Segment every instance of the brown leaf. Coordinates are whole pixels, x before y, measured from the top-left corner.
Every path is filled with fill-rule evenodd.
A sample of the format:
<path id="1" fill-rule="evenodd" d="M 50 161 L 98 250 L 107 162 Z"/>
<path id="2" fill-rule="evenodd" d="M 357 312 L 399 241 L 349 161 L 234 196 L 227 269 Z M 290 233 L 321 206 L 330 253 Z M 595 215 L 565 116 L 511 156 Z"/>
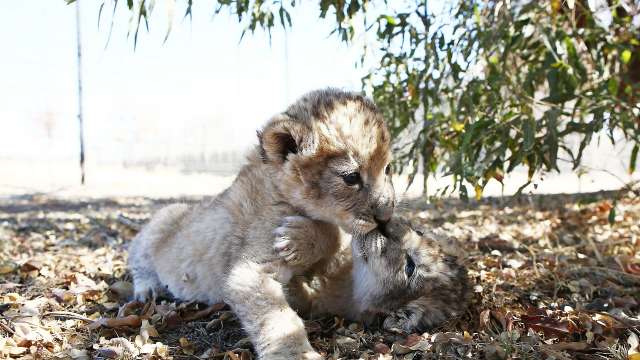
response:
<path id="1" fill-rule="evenodd" d="M 526 317 L 522 319 L 527 327 L 537 331 L 543 331 L 547 335 L 566 335 L 574 333 L 576 329 L 569 320 L 556 320 L 548 318 L 532 318 Z"/>
<path id="2" fill-rule="evenodd" d="M 129 316 L 113 318 L 101 318 L 88 325 L 88 328 L 92 329 L 96 329 L 102 327 L 111 328 L 115 328 L 128 327 L 137 328 L 141 326 L 142 320 L 138 315 L 129 315 Z"/>
<path id="3" fill-rule="evenodd" d="M 173 329 L 179 327 L 183 322 L 182 318 L 179 315 L 176 311 L 170 311 L 170 312 L 163 316 L 161 322 L 160 328 L 163 329 Z"/>
<path id="4" fill-rule="evenodd" d="M 583 351 L 589 348 L 588 344 L 584 342 L 559 342 L 561 343 L 552 344 L 548 345 L 548 349 L 549 348 L 560 351 L 568 350 L 573 351 Z"/>
<path id="5" fill-rule="evenodd" d="M 120 301 L 124 301 L 130 299 L 133 295 L 133 286 L 130 282 L 126 281 L 118 281 L 110 285 L 108 294 L 115 299 Z"/>
<path id="6" fill-rule="evenodd" d="M 491 317 L 491 310 L 489 309 L 485 309 L 480 313 L 479 320 L 479 325 L 481 330 L 488 330 L 490 329 L 491 321 L 490 323 Z"/>
<path id="7" fill-rule="evenodd" d="M 195 347 L 193 343 L 190 342 L 187 338 L 183 337 L 179 338 L 179 343 L 183 353 L 187 355 L 193 355 L 195 351 Z"/>
<path id="8" fill-rule="evenodd" d="M 503 360 L 507 358 L 507 354 L 506 352 L 500 345 L 496 343 L 492 343 L 487 345 L 484 351 L 485 355 L 485 360 Z"/>
<path id="9" fill-rule="evenodd" d="M 402 345 L 409 347 L 411 347 L 413 346 L 422 340 L 425 340 L 418 334 L 413 333 L 415 334 L 410 334 L 402 343 Z"/>
<path id="10" fill-rule="evenodd" d="M 107 348 L 103 348 L 97 349 L 97 351 L 100 356 L 101 357 L 109 359 L 115 359 L 119 358 L 122 354 L 122 351 L 119 352 L 113 348 L 109 347 Z"/>
<path id="11" fill-rule="evenodd" d="M 134 314 L 135 313 L 137 309 L 142 308 L 143 304 L 137 301 L 133 301 L 131 302 L 125 303 L 125 304 L 121 306 L 118 312 L 118 317 L 123 317 Z"/>
<path id="12" fill-rule="evenodd" d="M 0 262 L 0 275 L 5 275 L 13 272 L 17 270 L 19 266 L 15 263 L 9 260 L 3 260 L 1 261 Z"/>
<path id="13" fill-rule="evenodd" d="M 20 270 L 23 272 L 39 271 L 43 266 L 42 262 L 33 259 L 26 262 L 21 266 Z"/>
<path id="14" fill-rule="evenodd" d="M 479 239 L 478 243 L 478 247 L 481 251 L 486 252 L 490 252 L 494 250 L 498 250 L 502 252 L 512 252 L 517 250 L 513 243 L 509 241 L 502 239 L 496 234 L 492 234 Z"/>
<path id="15" fill-rule="evenodd" d="M 210 306 L 202 310 L 197 311 L 183 316 L 182 319 L 187 322 L 196 320 L 210 316 L 210 315 L 223 309 L 226 307 L 226 303 L 218 303 Z"/>
<path id="16" fill-rule="evenodd" d="M 541 352 L 551 358 L 553 358 L 559 360 L 573 360 L 573 358 L 566 355 L 561 351 L 559 351 L 549 347 L 549 345 L 543 344 L 541 344 L 540 347 Z"/>
<path id="17" fill-rule="evenodd" d="M 391 350 L 386 344 L 382 343 L 376 343 L 374 346 L 374 352 L 380 354 L 387 354 L 391 352 Z"/>

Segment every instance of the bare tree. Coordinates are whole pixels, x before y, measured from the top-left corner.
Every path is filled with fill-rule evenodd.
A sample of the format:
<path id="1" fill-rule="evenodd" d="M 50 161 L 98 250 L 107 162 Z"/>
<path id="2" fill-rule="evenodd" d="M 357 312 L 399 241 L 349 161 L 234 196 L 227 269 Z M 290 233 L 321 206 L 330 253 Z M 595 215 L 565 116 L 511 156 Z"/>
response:
<path id="1" fill-rule="evenodd" d="M 84 185 L 85 181 L 85 162 L 84 139 L 83 113 L 82 78 L 82 53 L 81 36 L 80 13 L 80 1 L 76 1 L 76 24 L 77 46 L 77 69 L 78 91 L 78 115 L 79 127 L 80 149 L 80 160 L 81 180 L 81 184 Z"/>

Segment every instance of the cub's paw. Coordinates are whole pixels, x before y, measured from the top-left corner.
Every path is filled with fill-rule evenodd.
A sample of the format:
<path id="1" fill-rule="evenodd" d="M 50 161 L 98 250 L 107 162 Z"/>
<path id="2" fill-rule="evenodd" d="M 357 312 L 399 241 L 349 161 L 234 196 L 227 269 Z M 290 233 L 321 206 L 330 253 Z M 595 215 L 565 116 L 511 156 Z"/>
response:
<path id="1" fill-rule="evenodd" d="M 423 308 L 419 310 L 408 308 L 401 309 L 394 312 L 386 317 L 383 323 L 383 327 L 387 330 L 399 332 L 410 333 L 427 330 L 440 326 L 448 320 L 459 315 L 452 305 L 440 304 L 422 304 Z"/>
<path id="2" fill-rule="evenodd" d="M 320 250 L 316 246 L 316 239 L 314 239 L 315 231 L 315 221 L 308 218 L 300 216 L 287 216 L 283 221 L 281 225 L 274 230 L 275 236 L 274 248 L 279 257 L 286 261 L 289 265 L 296 266 L 308 266 L 318 261 L 322 254 L 319 254 Z"/>
<path id="3" fill-rule="evenodd" d="M 385 318 L 383 323 L 383 327 L 385 330 L 404 333 L 410 333 L 414 331 L 417 324 L 412 319 L 411 313 L 407 311 L 396 311 Z"/>
<path id="4" fill-rule="evenodd" d="M 415 312 L 410 309 L 400 309 L 388 315 L 384 320 L 382 327 L 386 330 L 405 333 L 410 333 L 414 332 L 419 329 L 420 321 L 420 313 Z"/>
<path id="5" fill-rule="evenodd" d="M 157 296 L 157 292 L 154 284 L 136 284 L 134 291 L 133 297 L 132 301 L 137 301 L 142 303 L 146 303 L 151 301 L 154 302 Z"/>
<path id="6" fill-rule="evenodd" d="M 166 287 L 162 286 L 156 276 L 150 276 L 146 277 L 134 277 L 134 285 L 133 300 L 143 303 L 151 302 L 155 302 L 156 299 L 166 299 L 171 300 L 173 297 Z"/>

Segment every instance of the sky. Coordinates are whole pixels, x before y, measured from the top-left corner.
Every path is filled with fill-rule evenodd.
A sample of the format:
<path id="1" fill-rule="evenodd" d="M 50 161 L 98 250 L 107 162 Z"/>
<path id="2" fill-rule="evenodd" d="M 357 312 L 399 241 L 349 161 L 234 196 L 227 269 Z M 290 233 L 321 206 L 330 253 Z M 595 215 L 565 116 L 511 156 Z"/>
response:
<path id="1" fill-rule="evenodd" d="M 313 89 L 329 86 L 358 90 L 363 70 L 354 66 L 360 55 L 360 47 L 348 47 L 330 34 L 332 24 L 317 19 L 318 10 L 311 4 L 305 4 L 293 11 L 294 29 L 287 34 L 288 57 L 285 52 L 285 33 L 279 29 L 273 30 L 271 41 L 265 33 L 248 34 L 240 41 L 242 26 L 226 12 L 213 16 L 211 1 L 196 1 L 192 22 L 182 18 L 183 8 L 176 6 L 172 30 L 167 42 L 163 43 L 167 25 L 167 15 L 161 0 L 152 15 L 149 34 L 141 30 L 135 51 L 132 38 L 127 36 L 129 15 L 122 1 L 114 17 L 113 31 L 109 39 L 110 11 L 105 11 L 98 27 L 99 0 L 80 0 L 83 60 L 84 114 L 88 162 L 119 162 L 130 158 L 164 157 L 187 153 L 226 151 L 241 151 L 255 142 L 255 131 L 272 115 L 282 110 L 297 97 Z M 68 5 L 61 0 L 0 1 L 0 35 L 4 49 L 0 58 L 0 123 L 0 158 L 67 161 L 76 159 L 78 146 L 75 5 Z"/>
<path id="2" fill-rule="evenodd" d="M 232 152 L 239 156 L 256 142 L 255 132 L 272 116 L 303 94 L 314 89 L 331 86 L 354 90 L 361 89 L 360 79 L 367 69 L 355 67 L 361 55 L 361 45 L 347 46 L 331 35 L 332 23 L 319 19 L 315 2 L 304 2 L 292 12 L 293 28 L 286 36 L 288 46 L 285 52 L 285 33 L 279 28 L 273 30 L 271 40 L 262 32 L 240 38 L 243 27 L 226 12 L 213 16 L 212 0 L 196 1 L 192 21 L 182 19 L 183 8 L 176 8 L 171 35 L 164 44 L 168 18 L 162 5 L 168 0 L 157 0 L 158 6 L 150 19 L 150 33 L 141 29 L 136 50 L 128 34 L 130 13 L 121 5 L 115 15 L 113 31 L 109 40 L 110 11 L 106 11 L 98 27 L 99 0 L 80 0 L 81 4 L 85 134 L 89 184 L 105 190 L 102 195 L 147 193 L 154 183 L 159 190 L 152 195 L 175 195 L 178 190 L 205 193 L 224 188 L 231 178 L 184 179 L 184 166 L 162 175 L 113 168 L 127 164 L 140 165 L 147 161 L 166 161 L 172 166 L 184 156 Z M 0 193 L 51 191 L 78 183 L 78 147 L 76 37 L 75 5 L 66 5 L 64 0 L 0 1 L 0 139 Z M 595 141 L 586 149 L 585 165 L 597 169 L 605 168 L 591 178 L 581 177 L 571 171 L 546 179 L 536 192 L 589 191 L 617 187 L 629 178 L 626 161 L 630 152 L 627 143 L 612 147 L 606 140 L 599 146 Z M 503 190 L 493 183 L 485 194 L 500 194 Z M 219 157 L 207 163 L 217 166 L 225 157 Z M 507 183 L 516 188 L 524 181 L 514 180 Z M 223 169 L 217 172 L 226 176 L 234 173 Z M 81 194 L 92 193 L 85 188 Z"/>

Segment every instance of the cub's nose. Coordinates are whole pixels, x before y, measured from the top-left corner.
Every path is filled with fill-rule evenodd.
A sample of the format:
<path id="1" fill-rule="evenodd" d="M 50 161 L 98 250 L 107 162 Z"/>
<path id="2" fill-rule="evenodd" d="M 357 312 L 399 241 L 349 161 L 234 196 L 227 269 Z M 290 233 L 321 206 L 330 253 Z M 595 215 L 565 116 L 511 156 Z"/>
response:
<path id="1" fill-rule="evenodd" d="M 378 227 L 383 228 L 388 224 L 391 218 L 391 216 L 383 218 L 380 218 L 376 216 L 374 219 L 378 226 Z"/>
<path id="2" fill-rule="evenodd" d="M 389 222 L 393 214 L 394 209 L 390 206 L 389 206 L 381 208 L 377 209 L 377 210 L 374 217 L 375 221 L 380 225 L 381 224 L 385 224 Z"/>

